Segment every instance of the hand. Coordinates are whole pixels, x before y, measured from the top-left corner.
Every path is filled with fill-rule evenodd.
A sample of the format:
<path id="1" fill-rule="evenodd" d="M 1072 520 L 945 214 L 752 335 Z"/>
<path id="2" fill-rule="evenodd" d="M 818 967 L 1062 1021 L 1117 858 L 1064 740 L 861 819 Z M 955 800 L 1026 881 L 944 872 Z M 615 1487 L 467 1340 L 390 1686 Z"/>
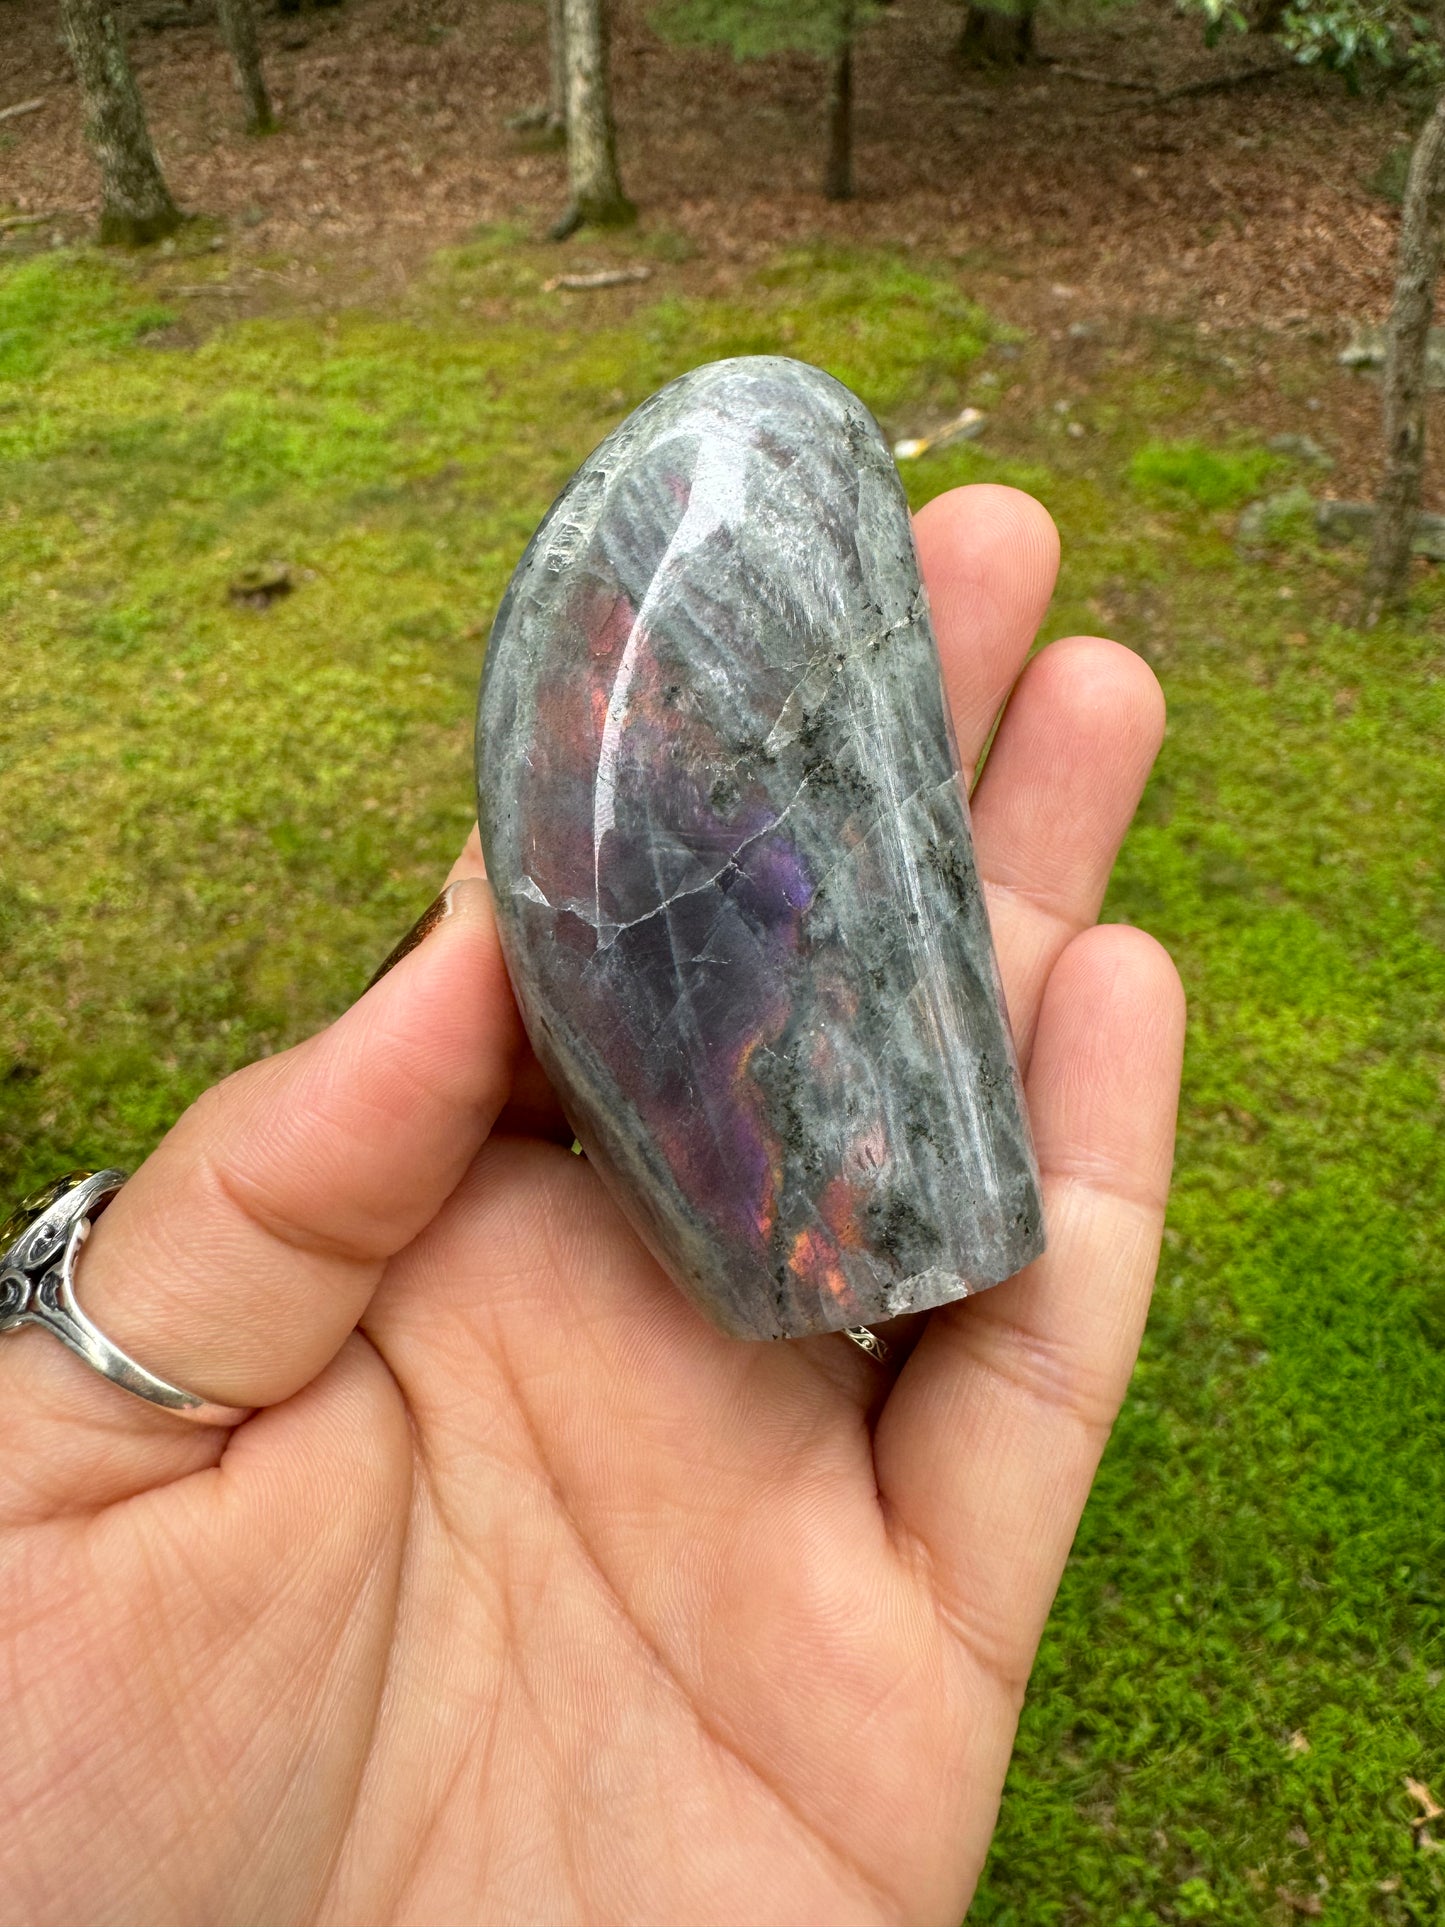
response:
<path id="1" fill-rule="evenodd" d="M 1009 698 L 974 804 L 977 845 L 1045 1179 L 1049 1253 L 1018 1279 L 930 1317 L 895 1352 L 896 1383 L 840 1336 L 771 1346 L 733 1342 L 710 1329 L 646 1256 L 571 1141 L 520 1033 L 473 844 L 458 867 L 451 916 L 324 1034 L 228 1080 L 193 1106 L 96 1225 L 79 1271 L 79 1297 L 103 1330 L 158 1374 L 256 1414 L 232 1433 L 194 1428 L 124 1395 L 33 1328 L 0 1341 L 0 1639 L 7 1679 L 0 1735 L 0 1916 L 9 1922 L 546 1923 L 957 1922 L 983 1863 L 1034 1650 L 1134 1356 L 1154 1270 L 1170 1165 L 1182 1029 L 1179 982 L 1159 946 L 1125 926 L 1090 927 L 1163 729 L 1160 691 L 1141 659 L 1107 641 L 1063 640 L 1022 666 L 1053 585 L 1057 539 L 1043 510 L 1009 490 L 977 487 L 935 501 L 916 522 L 963 756 L 976 758 Z"/>

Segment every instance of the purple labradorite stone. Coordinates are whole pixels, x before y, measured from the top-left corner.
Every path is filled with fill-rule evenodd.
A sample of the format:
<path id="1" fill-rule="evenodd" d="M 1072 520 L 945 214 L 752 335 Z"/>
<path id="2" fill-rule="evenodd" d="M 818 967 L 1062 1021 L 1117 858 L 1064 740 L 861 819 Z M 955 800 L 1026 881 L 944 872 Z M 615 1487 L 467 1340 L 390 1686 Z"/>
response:
<path id="1" fill-rule="evenodd" d="M 905 497 L 885 443 L 867 410 L 829 375 L 788 359 L 758 356 L 703 366 L 646 401 L 580 468 L 525 551 L 497 617 L 487 659 L 478 730 L 481 829 L 509 969 L 531 1039 L 594 1166 L 676 1283 L 727 1333 L 769 1339 L 855 1326 L 954 1300 L 1013 1274 L 1044 1247 L 1038 1182 Z"/>

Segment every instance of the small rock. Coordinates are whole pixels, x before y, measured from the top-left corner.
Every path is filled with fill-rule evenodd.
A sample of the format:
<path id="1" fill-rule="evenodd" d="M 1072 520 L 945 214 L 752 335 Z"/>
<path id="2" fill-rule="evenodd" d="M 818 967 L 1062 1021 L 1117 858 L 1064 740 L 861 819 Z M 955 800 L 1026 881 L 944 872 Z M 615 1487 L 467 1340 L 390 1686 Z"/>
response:
<path id="1" fill-rule="evenodd" d="M 1323 499 L 1316 501 L 1301 484 L 1282 493 L 1253 502 L 1240 513 L 1236 525 L 1236 547 L 1245 552 L 1284 542 L 1310 521 L 1321 540 L 1338 544 L 1369 541 L 1376 509 L 1373 503 Z M 1445 562 L 1445 515 L 1423 511 L 1417 519 L 1411 552 L 1430 561 Z"/>
<path id="2" fill-rule="evenodd" d="M 271 563 L 246 570 L 228 586 L 228 596 L 232 603 L 262 611 L 267 610 L 273 602 L 292 593 L 295 586 L 289 566 L 278 563 Z"/>
<path id="3" fill-rule="evenodd" d="M 1329 500 L 1322 500 L 1315 506 L 1315 521 L 1318 532 L 1326 541 L 1343 542 L 1368 539 L 1373 525 L 1375 510 L 1372 503 Z"/>
<path id="4" fill-rule="evenodd" d="M 1445 517 L 1439 514 L 1422 512 L 1417 519 L 1412 545 L 1413 553 L 1431 561 L 1445 561 Z"/>
<path id="5" fill-rule="evenodd" d="M 1369 372 L 1382 372 L 1386 361 L 1387 337 L 1384 327 L 1369 326 L 1359 328 L 1339 357 L 1340 364 L 1353 370 Z M 1426 385 L 1433 389 L 1445 388 L 1445 327 L 1431 327 L 1429 331 L 1426 361 Z"/>
<path id="6" fill-rule="evenodd" d="M 1097 323 L 1086 321 L 1077 321 L 1070 324 L 1067 330 L 1069 340 L 1083 342 L 1096 339 L 1102 331 Z"/>
<path id="7" fill-rule="evenodd" d="M 1385 343 L 1384 330 L 1378 327 L 1358 328 L 1350 341 L 1338 356 L 1340 365 L 1352 369 L 1369 369 L 1382 368 L 1385 360 Z"/>
<path id="8" fill-rule="evenodd" d="M 1308 490 L 1301 485 L 1283 492 L 1251 503 L 1241 511 L 1236 524 L 1236 547 L 1245 552 L 1267 547 L 1285 540 L 1291 532 L 1301 532 L 1315 511 L 1315 503 Z"/>
<path id="9" fill-rule="evenodd" d="M 1314 438 L 1306 434 L 1281 434 L 1270 439 L 1266 445 L 1270 452 L 1317 466 L 1327 470 L 1334 466 L 1333 459 Z"/>

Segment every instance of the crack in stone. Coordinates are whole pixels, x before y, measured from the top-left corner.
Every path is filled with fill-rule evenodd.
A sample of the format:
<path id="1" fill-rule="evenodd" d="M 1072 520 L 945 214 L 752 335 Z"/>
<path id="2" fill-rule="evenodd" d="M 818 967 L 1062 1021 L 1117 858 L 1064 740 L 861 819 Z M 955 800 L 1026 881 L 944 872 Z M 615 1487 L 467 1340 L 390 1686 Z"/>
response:
<path id="1" fill-rule="evenodd" d="M 529 874 L 513 887 L 512 894 L 555 910 L 559 909 L 575 915 L 601 937 L 605 929 L 610 933 L 594 954 L 598 957 L 611 949 L 622 934 L 656 918 L 676 903 L 709 890 L 738 865 L 738 860 L 749 847 L 774 833 L 783 823 L 801 799 L 810 779 L 805 775 L 787 804 L 771 822 L 741 840 L 725 861 L 713 874 L 699 882 L 677 890 L 647 911 L 622 923 L 600 918 L 595 922 L 585 906 L 574 901 L 553 906 Z"/>
<path id="2" fill-rule="evenodd" d="M 870 630 L 842 647 L 832 670 L 817 697 L 814 707 L 821 707 L 837 679 L 851 662 L 859 658 L 866 649 L 880 647 L 891 636 L 914 625 L 924 611 L 921 595 L 916 595 L 905 615 L 876 631 Z M 797 736 L 795 731 L 779 736 L 792 703 L 814 672 L 839 646 L 831 641 L 810 658 L 780 707 L 774 724 L 764 744 L 764 749 L 774 754 Z"/>
<path id="3" fill-rule="evenodd" d="M 604 928 L 611 933 L 594 954 L 600 955 L 611 949 L 622 934 L 659 916 L 676 903 L 711 889 L 736 866 L 739 858 L 753 844 L 772 834 L 793 810 L 810 782 L 806 774 L 789 802 L 772 822 L 742 840 L 715 872 L 698 883 L 679 889 L 648 911 L 617 925 L 606 919 L 594 921 L 583 904 L 573 901 L 553 905 L 529 873 L 513 886 L 512 893 L 549 910 L 562 910 L 575 915 L 601 936 Z M 813 899 L 804 914 L 811 917 L 814 905 L 825 886 L 845 865 L 855 860 L 883 825 L 883 812 L 879 811 L 855 845 L 822 873 L 815 886 Z M 959 778 L 952 773 L 936 782 L 918 784 L 901 798 L 895 808 L 900 812 L 921 795 L 937 793 L 955 784 Z M 941 928 L 956 920 L 949 914 L 934 927 Z M 698 957 L 693 962 L 721 960 Z"/>

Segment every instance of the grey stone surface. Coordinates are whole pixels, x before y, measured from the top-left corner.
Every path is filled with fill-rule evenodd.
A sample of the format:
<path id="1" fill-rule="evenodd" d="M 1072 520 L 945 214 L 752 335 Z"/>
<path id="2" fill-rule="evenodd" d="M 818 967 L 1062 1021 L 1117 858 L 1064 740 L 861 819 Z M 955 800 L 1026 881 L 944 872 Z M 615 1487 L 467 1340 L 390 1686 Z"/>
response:
<path id="1" fill-rule="evenodd" d="M 1377 373 L 1383 371 L 1387 352 L 1387 330 L 1380 326 L 1364 326 L 1357 329 L 1350 342 L 1338 357 L 1340 364 L 1357 372 Z M 1445 328 L 1431 327 L 1427 338 L 1426 383 L 1431 389 L 1445 387 Z"/>
<path id="2" fill-rule="evenodd" d="M 1334 541 L 1369 541 L 1372 532 L 1376 510 L 1374 503 L 1325 500 L 1316 505 L 1316 523 L 1322 538 Z M 1411 546 L 1414 554 L 1433 561 L 1445 561 L 1445 515 L 1421 510 L 1417 515 Z"/>
<path id="3" fill-rule="evenodd" d="M 763 1339 L 834 1329 L 940 1304 L 1008 1277 L 1043 1249 L 1040 1195 L 930 625 L 900 481 L 875 422 L 853 395 L 815 368 L 763 356 L 704 366 L 649 399 L 583 464 L 532 540 L 496 617 L 478 724 L 480 820 L 507 960 L 532 1041 L 588 1154 L 673 1279 L 727 1332 Z"/>
<path id="4" fill-rule="evenodd" d="M 1271 452 L 1327 470 L 1333 469 L 1334 460 L 1316 439 L 1306 434 L 1284 433 L 1270 438 L 1266 444 L 1267 449 Z"/>
<path id="5" fill-rule="evenodd" d="M 1331 543 L 1365 542 L 1370 539 L 1376 510 L 1373 503 L 1314 498 L 1302 485 L 1254 502 L 1241 511 L 1236 524 L 1236 544 L 1245 553 L 1286 541 L 1310 523 L 1321 539 Z M 1430 561 L 1445 561 L 1445 515 L 1422 511 L 1417 516 L 1411 552 Z"/>
<path id="6" fill-rule="evenodd" d="M 1303 537 L 1314 523 L 1316 503 L 1309 490 L 1302 484 L 1247 504 L 1239 513 L 1235 527 L 1236 546 L 1245 554 Z"/>

